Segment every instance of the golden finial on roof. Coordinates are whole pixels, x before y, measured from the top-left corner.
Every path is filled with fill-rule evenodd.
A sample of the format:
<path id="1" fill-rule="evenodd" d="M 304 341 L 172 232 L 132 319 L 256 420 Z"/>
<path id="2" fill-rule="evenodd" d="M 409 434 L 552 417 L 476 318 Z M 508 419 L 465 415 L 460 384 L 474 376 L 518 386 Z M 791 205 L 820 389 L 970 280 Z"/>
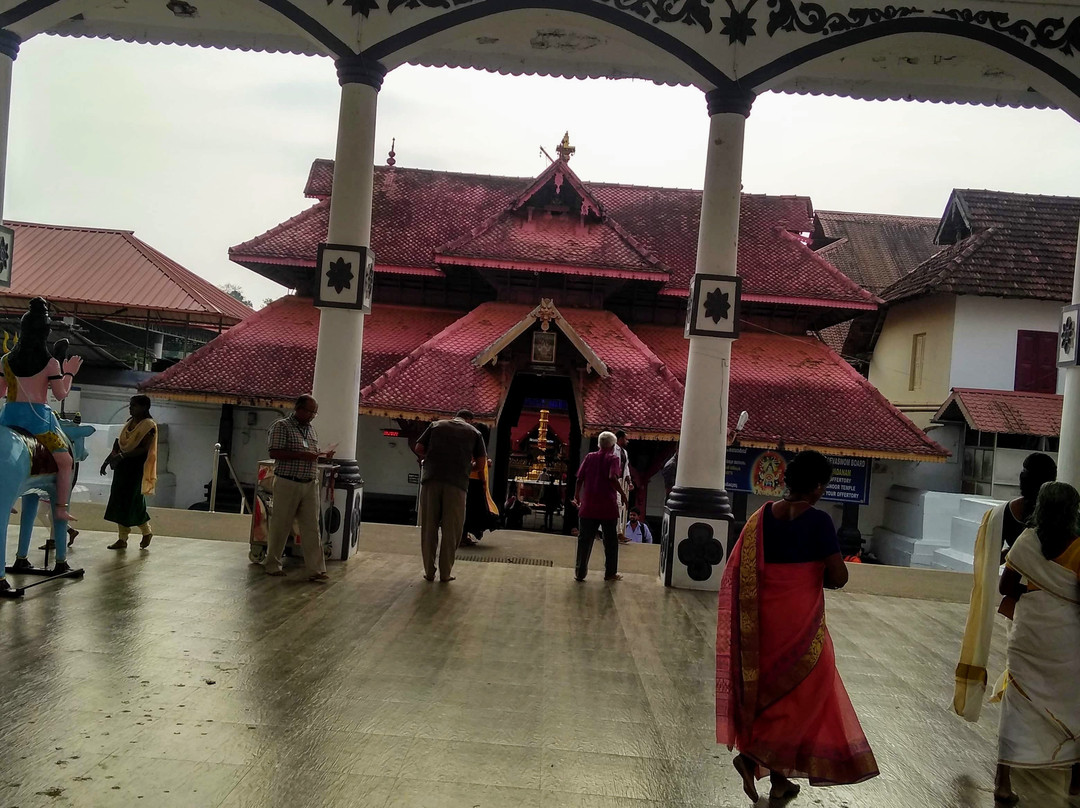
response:
<path id="1" fill-rule="evenodd" d="M 392 138 L 392 144 L 386 162 L 388 166 L 393 167 L 396 163 L 396 154 L 394 149 L 396 142 L 396 138 Z"/>
<path id="2" fill-rule="evenodd" d="M 567 131 L 558 147 L 556 149 L 562 162 L 568 162 L 571 156 L 576 153 L 576 148 L 570 145 L 569 136 L 568 131 Z"/>

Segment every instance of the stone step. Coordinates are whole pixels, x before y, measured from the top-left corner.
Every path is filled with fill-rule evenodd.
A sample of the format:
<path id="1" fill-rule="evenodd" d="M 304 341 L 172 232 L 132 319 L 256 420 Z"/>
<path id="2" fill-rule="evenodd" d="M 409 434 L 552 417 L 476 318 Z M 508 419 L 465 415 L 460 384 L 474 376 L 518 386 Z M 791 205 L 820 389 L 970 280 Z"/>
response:
<path id="1" fill-rule="evenodd" d="M 911 566 L 917 567 L 936 568 L 935 559 L 937 551 L 951 548 L 947 541 L 920 540 L 916 542 L 914 550 L 911 557 Z"/>
<path id="2" fill-rule="evenodd" d="M 969 496 L 961 499 L 958 515 L 965 518 L 973 519 L 980 522 L 987 511 L 996 505 L 1001 501 L 983 497 Z"/>
<path id="3" fill-rule="evenodd" d="M 952 548 L 946 548 L 935 552 L 934 566 L 941 569 L 963 572 L 972 572 L 974 559 L 972 554 L 963 552 Z"/>
<path id="4" fill-rule="evenodd" d="M 890 530 L 881 526 L 873 528 L 870 543 L 870 550 L 882 563 L 897 566 L 910 566 L 917 540 L 911 537 Z"/>
<path id="5" fill-rule="evenodd" d="M 900 499 L 894 499 L 891 491 L 889 496 L 886 500 L 883 517 L 883 524 L 891 531 L 900 535 L 915 536 L 922 536 L 923 524 L 923 513 L 921 501 L 911 502 Z"/>
<path id="6" fill-rule="evenodd" d="M 972 554 L 978 531 L 981 524 L 981 517 L 977 520 L 960 516 L 954 516 L 951 521 L 949 547 L 963 554 Z"/>

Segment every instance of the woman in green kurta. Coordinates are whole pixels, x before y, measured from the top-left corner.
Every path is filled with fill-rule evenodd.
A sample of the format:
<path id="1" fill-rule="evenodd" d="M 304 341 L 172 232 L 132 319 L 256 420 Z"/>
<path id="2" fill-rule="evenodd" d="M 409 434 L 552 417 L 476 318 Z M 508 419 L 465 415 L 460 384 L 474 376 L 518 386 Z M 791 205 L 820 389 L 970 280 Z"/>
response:
<path id="1" fill-rule="evenodd" d="M 142 535 L 140 548 L 147 549 L 153 537 L 150 525 L 145 496 L 154 492 L 157 474 L 157 428 L 149 413 L 151 401 L 147 395 L 136 395 L 131 398 L 129 408 L 130 416 L 99 472 L 105 476 L 107 468 L 112 468 L 114 473 L 105 519 L 118 524 L 119 538 L 108 549 L 125 549 L 131 528 L 138 526 Z"/>

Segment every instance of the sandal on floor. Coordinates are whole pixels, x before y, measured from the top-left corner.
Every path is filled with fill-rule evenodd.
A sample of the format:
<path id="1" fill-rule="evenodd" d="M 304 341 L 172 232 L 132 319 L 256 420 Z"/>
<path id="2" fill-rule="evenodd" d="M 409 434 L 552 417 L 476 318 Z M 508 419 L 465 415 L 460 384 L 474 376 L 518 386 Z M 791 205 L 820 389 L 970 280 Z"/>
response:
<path id="1" fill-rule="evenodd" d="M 128 545 L 126 540 L 118 540 L 107 547 L 107 549 L 114 550 L 126 549 Z"/>
<path id="2" fill-rule="evenodd" d="M 329 575 L 325 572 L 321 572 L 309 576 L 308 581 L 315 583 L 321 583 L 329 580 Z"/>
<path id="3" fill-rule="evenodd" d="M 275 570 L 273 571 L 266 571 L 266 575 L 274 577 L 281 577 L 286 575 L 285 570 Z"/>

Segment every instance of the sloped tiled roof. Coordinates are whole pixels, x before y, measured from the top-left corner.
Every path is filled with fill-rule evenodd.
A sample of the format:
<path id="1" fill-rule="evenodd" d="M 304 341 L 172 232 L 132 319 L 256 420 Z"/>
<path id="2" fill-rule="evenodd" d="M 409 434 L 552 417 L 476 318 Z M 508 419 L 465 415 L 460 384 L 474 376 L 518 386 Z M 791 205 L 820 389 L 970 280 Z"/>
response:
<path id="1" fill-rule="evenodd" d="M 782 442 L 790 449 L 814 448 L 831 453 L 888 458 L 938 460 L 949 453 L 929 438 L 829 347 L 813 337 L 745 332 L 733 343 L 729 399 L 729 428 L 733 430 L 740 411 L 747 410 L 750 418 L 739 440 L 746 445 L 768 447 Z M 685 379 L 688 345 L 680 329 L 667 326 L 637 326 L 634 330 L 678 378 Z"/>
<path id="2" fill-rule="evenodd" d="M 965 421 L 970 428 L 984 432 L 1054 437 L 1060 435 L 1063 396 L 1049 393 L 1037 393 L 965 388 L 954 388 L 949 397 L 934 416 L 933 420 L 938 422 Z"/>
<path id="3" fill-rule="evenodd" d="M 934 241 L 940 220 L 936 218 L 816 210 L 814 214 L 814 244 L 831 242 L 816 251 L 863 288 L 875 293 L 880 293 L 941 249 Z"/>
<path id="4" fill-rule="evenodd" d="M 833 453 L 934 460 L 946 454 L 891 405 L 869 383 L 815 338 L 745 333 L 734 344 L 731 377 L 731 427 L 742 408 L 752 414 L 742 441 L 762 446 L 817 447 Z M 467 314 L 378 304 L 366 320 L 359 411 L 370 414 L 430 417 L 469 408 L 488 421 L 496 416 L 504 390 L 498 369 L 473 365 L 476 356 L 530 313 L 530 306 L 487 302 Z M 265 404 L 289 402 L 312 387 L 319 315 L 311 300 L 289 296 L 273 303 L 146 384 L 144 389 L 166 398 Z M 677 326 L 642 326 L 632 331 L 610 311 L 559 309 L 560 313 L 607 367 L 608 377 L 586 374 L 583 382 L 584 430 L 590 433 L 621 425 L 641 437 L 670 439 L 679 433 L 688 344 Z"/>
<path id="5" fill-rule="evenodd" d="M 452 413 L 465 406 L 482 418 L 495 418 L 504 392 L 498 372 L 473 365 L 473 361 L 483 350 L 527 316 L 532 307 L 505 303 L 484 303 L 412 352 L 360 393 L 364 411 L 389 414 L 414 413 L 430 416 Z M 587 433 L 624 425 L 638 434 L 657 433 L 668 436 L 678 433 L 683 391 L 681 383 L 662 369 L 659 359 L 611 312 L 579 309 L 559 309 L 561 315 L 607 366 L 609 377 L 587 376 L 583 384 L 584 428 Z"/>
<path id="6" fill-rule="evenodd" d="M 974 190 L 954 190 L 941 223 L 939 239 L 959 238 L 882 292 L 882 297 L 893 303 L 928 294 L 966 294 L 1069 302 L 1071 297 L 1078 224 L 1080 220 L 1080 198 L 1045 196 Z"/>
<path id="7" fill-rule="evenodd" d="M 143 388 L 148 392 L 198 400 L 274 403 L 287 402 L 312 389 L 318 333 L 319 312 L 310 299 L 286 296 L 253 313 L 250 317 L 149 381 Z M 365 318 L 361 381 L 365 385 L 386 371 L 406 353 L 456 320 L 460 312 L 382 305 Z"/>
<path id="8" fill-rule="evenodd" d="M 229 326 L 251 315 L 253 310 L 134 236 L 132 231 L 74 227 L 18 222 L 5 222 L 16 232 L 11 287 L 0 291 L 4 308 L 24 307 L 24 301 L 37 296 L 45 297 L 63 313 L 77 312 L 81 315 L 112 316 L 132 320 L 144 319 L 151 312 L 156 322 L 167 321 L 179 324 Z"/>
<path id="9" fill-rule="evenodd" d="M 512 208 L 538 180 L 383 166 L 375 166 L 371 241 L 380 271 L 392 271 L 392 266 L 437 270 L 436 253 L 441 249 L 458 249 L 468 237 Z M 743 279 L 743 296 L 746 301 L 868 310 L 876 308 L 880 301 L 811 250 L 801 235 L 812 230 L 812 210 L 809 198 L 742 195 L 738 273 Z M 695 265 L 702 191 L 599 183 L 584 183 L 585 190 L 600 204 L 604 216 L 619 237 L 598 233 L 590 236 L 588 267 L 614 267 L 627 260 L 626 271 L 639 272 L 642 259 L 655 258 L 670 275 L 660 293 L 685 297 Z M 333 162 L 321 159 L 313 164 L 305 192 L 321 201 L 294 218 L 230 250 L 231 259 L 249 265 L 278 263 L 296 266 L 314 266 L 318 244 L 326 239 Z M 521 260 L 530 245 L 506 229 L 490 236 L 502 235 L 511 260 Z M 536 263 L 564 261 L 566 255 L 542 252 Z M 481 247 L 485 257 L 493 260 L 497 245 L 485 242 Z"/>

